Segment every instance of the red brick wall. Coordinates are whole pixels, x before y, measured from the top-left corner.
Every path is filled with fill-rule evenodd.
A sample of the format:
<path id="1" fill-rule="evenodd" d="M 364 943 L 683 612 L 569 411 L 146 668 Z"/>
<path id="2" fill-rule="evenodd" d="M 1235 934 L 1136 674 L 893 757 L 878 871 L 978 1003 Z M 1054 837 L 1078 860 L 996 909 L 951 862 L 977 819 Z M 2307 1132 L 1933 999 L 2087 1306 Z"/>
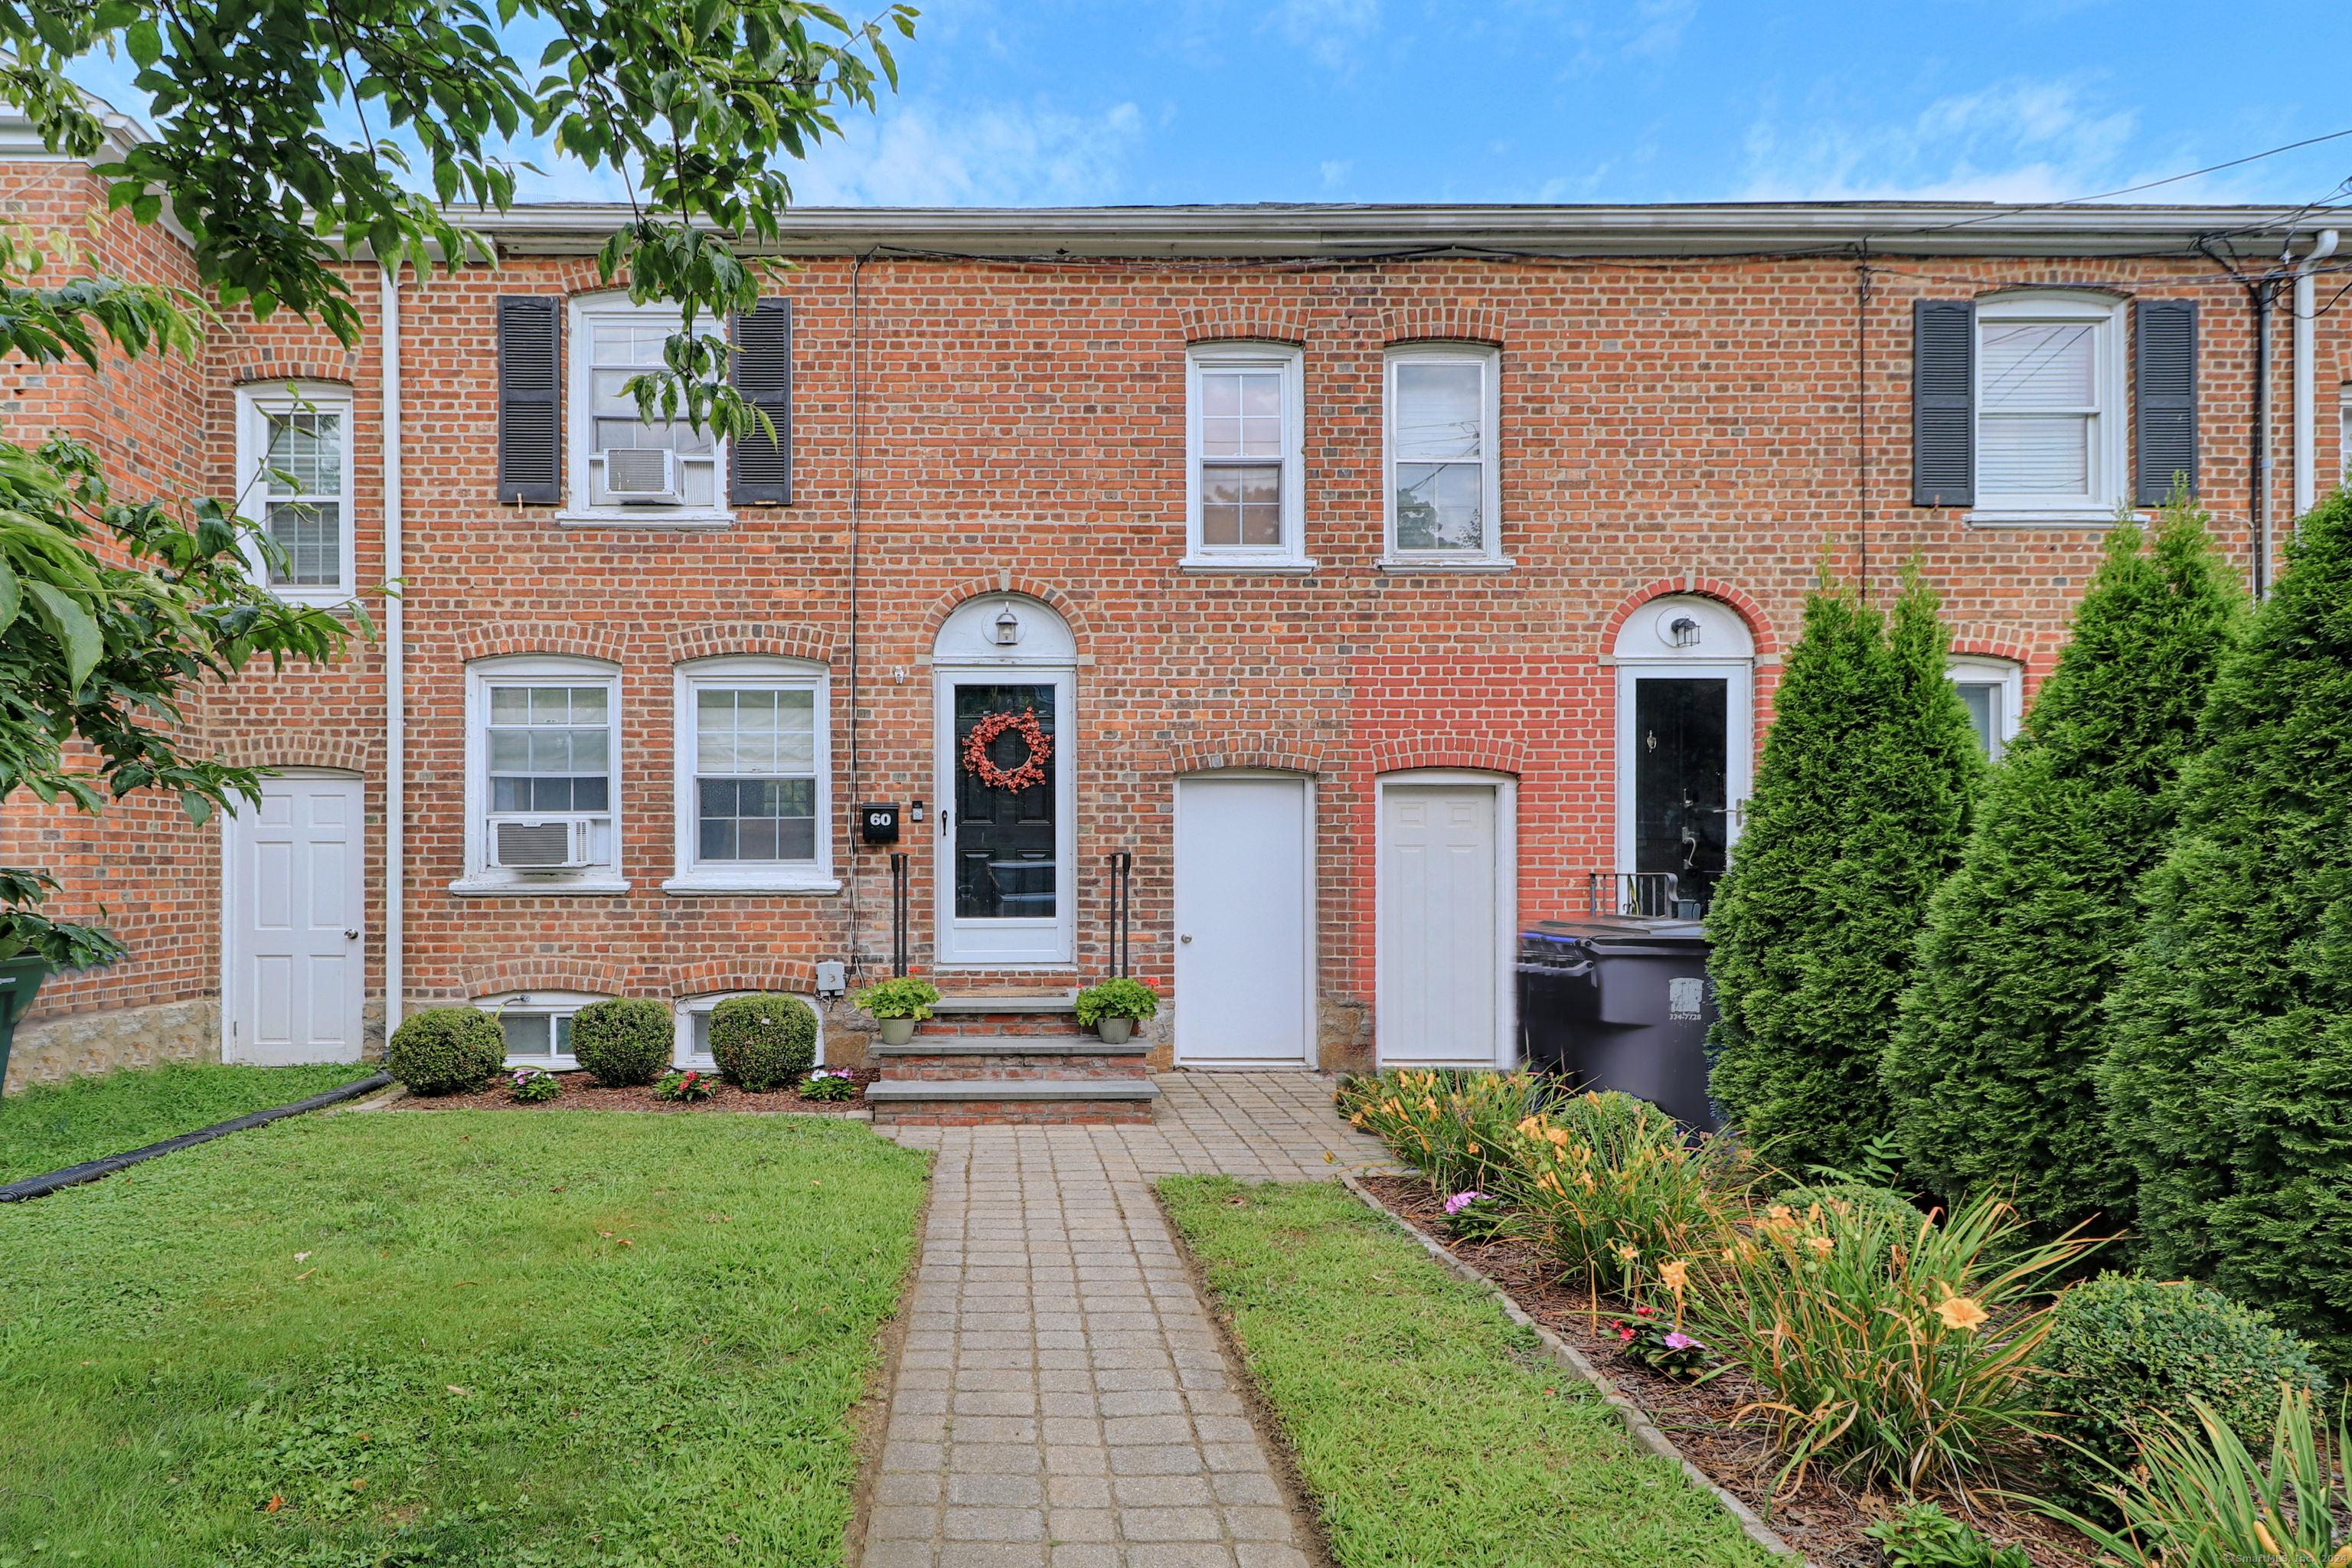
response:
<path id="1" fill-rule="evenodd" d="M 2250 326 L 2240 290 L 2194 260 L 1878 260 L 1864 309 L 1850 258 L 1564 263 L 1444 258 L 1325 266 L 874 258 L 859 268 L 855 342 L 847 259 L 806 258 L 796 276 L 795 504 L 743 510 L 723 532 L 557 527 L 549 509 L 495 505 L 495 296 L 593 289 L 588 261 L 520 256 L 407 290 L 404 306 L 410 716 L 408 994 L 415 1004 L 537 986 L 667 994 L 805 981 L 810 963 L 858 952 L 887 963 L 886 861 L 848 838 L 856 802 L 933 795 L 929 637 L 952 602 L 1004 582 L 1062 605 L 1079 639 L 1078 972 L 1104 973 L 1103 857 L 1136 851 L 1136 958 L 1147 979 L 1168 982 L 1171 776 L 1215 758 L 1318 772 L 1320 984 L 1335 1046 L 1372 996 L 1372 779 L 1385 768 L 1436 763 L 1517 775 L 1523 917 L 1580 908 L 1583 871 L 1613 864 L 1612 677 L 1599 656 L 1633 603 L 1685 587 L 1724 598 L 1748 617 L 1759 645 L 1759 719 L 1820 563 L 1884 597 L 1913 559 L 1941 590 L 1964 648 L 2020 658 L 2038 680 L 2103 546 L 2098 530 L 1969 529 L 1958 511 L 1909 506 L 1910 301 L 2055 282 L 2201 300 L 2202 472 L 2233 560 L 2245 564 Z M 671 896 L 671 665 L 749 625 L 828 656 L 834 679 L 835 857 L 852 886 L 843 896 Z M 446 888 L 462 871 L 464 659 L 488 650 L 590 645 L 622 665 L 625 896 L 457 898 Z M 1188 338 L 1270 335 L 1304 344 L 1308 577 L 1197 576 L 1175 569 L 1183 550 L 1183 353 Z M 1496 576 L 1381 574 L 1380 395 L 1383 346 L 1423 336 L 1470 337 L 1501 346 L 1503 541 L 1516 569 Z M 142 451 L 200 439 L 208 482 L 227 484 L 230 384 L 257 369 L 349 377 L 357 395 L 360 580 L 381 577 L 373 275 L 353 274 L 372 315 L 370 342 L 352 359 L 312 328 L 226 318 L 207 345 L 200 398 L 177 379 L 142 383 Z M 380 658 L 369 649 L 333 672 L 253 678 L 205 707 L 208 733 L 252 762 L 344 761 L 381 783 Z M 75 1007 L 135 1000 L 132 985 L 210 987 L 210 971 L 149 955 L 157 939 L 216 945 L 212 842 L 123 814 L 107 842 L 168 844 L 172 861 L 141 876 L 177 924 L 135 927 L 136 962 L 60 993 Z M 851 694 L 848 573 L 851 361 L 859 364 L 860 679 Z M 929 958 L 929 833 L 913 826 L 917 963 Z M 2320 321 L 2322 389 L 2352 374 L 2352 346 L 2331 315 Z M 2286 514 L 2285 331 L 2282 330 L 2277 514 Z M 2321 418 L 2321 473 L 2336 472 L 2336 418 Z M 380 975 L 381 903 L 371 906 L 370 973 Z M 370 832 L 370 880 L 381 883 L 381 831 Z"/>

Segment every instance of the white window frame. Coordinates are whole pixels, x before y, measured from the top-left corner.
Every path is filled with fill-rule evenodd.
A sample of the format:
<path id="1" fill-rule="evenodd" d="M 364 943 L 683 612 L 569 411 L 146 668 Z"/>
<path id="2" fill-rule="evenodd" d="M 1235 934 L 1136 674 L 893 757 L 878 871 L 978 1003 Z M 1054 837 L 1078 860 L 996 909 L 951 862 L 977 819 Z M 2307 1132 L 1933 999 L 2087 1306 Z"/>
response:
<path id="1" fill-rule="evenodd" d="M 625 713 L 622 675 L 617 665 L 569 656 L 514 655 L 476 660 L 467 667 L 465 706 L 465 874 L 448 889 L 458 896 L 527 895 L 608 895 L 627 892 L 633 884 L 622 875 L 625 839 L 623 762 Z M 489 787 L 488 731 L 492 685 L 530 684 L 605 687 L 610 733 L 610 861 L 578 871 L 536 871 L 490 867 L 488 848 Z"/>
<path id="2" fill-rule="evenodd" d="M 719 1003 L 739 997 L 771 994 L 741 990 L 713 993 L 682 999 L 675 1006 L 674 1067 L 707 1072 L 717 1072 L 719 1068 L 713 1056 L 693 1050 L 695 1018 L 708 1016 Z M 812 999 L 795 993 L 783 993 L 810 1010 L 816 1019 L 815 1054 L 811 1067 L 823 1067 L 826 1064 L 824 1013 Z"/>
<path id="3" fill-rule="evenodd" d="M 594 504 L 590 462 L 593 447 L 593 369 L 589 327 L 596 319 L 665 318 L 673 332 L 683 317 L 676 307 L 658 303 L 636 304 L 624 291 L 573 297 L 567 309 L 564 431 L 570 495 L 575 504 L 556 513 L 558 524 L 625 525 L 657 529 L 707 529 L 730 526 L 734 516 L 727 502 L 730 456 L 724 438 L 714 441 L 714 497 L 711 506 L 676 504 Z M 698 315 L 698 335 L 724 335 L 724 322 Z"/>
<path id="4" fill-rule="evenodd" d="M 2095 405 L 2088 444 L 2088 480 L 2085 495 L 1989 491 L 1979 481 L 1968 521 L 1974 523 L 2111 525 L 2130 491 L 2128 444 L 2130 420 L 2126 389 L 2127 300 L 2105 295 L 2048 290 L 2024 290 L 1986 296 L 1976 300 L 1972 367 L 1973 450 L 1981 474 L 1985 413 L 1982 333 L 1987 323 L 2062 322 L 2093 325 Z"/>
<path id="5" fill-rule="evenodd" d="M 513 992 L 473 1000 L 472 1006 L 490 1015 L 542 1016 L 551 1018 L 574 1016 L 583 1008 L 611 998 L 597 994 L 560 991 Z M 504 1064 L 507 1070 L 533 1067 L 557 1072 L 578 1071 L 580 1065 L 574 1056 L 551 1054 L 546 1058 L 509 1056 Z M 551 1022 L 551 1047 L 554 1041 L 553 1026 Z"/>
<path id="6" fill-rule="evenodd" d="M 1951 655 L 1947 661 L 1947 677 L 1956 685 L 1980 685 L 1997 688 L 2000 695 L 1989 760 L 1998 763 L 2019 733 L 2022 716 L 2022 666 L 2015 660 L 1987 655 Z"/>
<path id="7" fill-rule="evenodd" d="M 1307 573 L 1316 563 L 1306 554 L 1305 502 L 1303 351 L 1296 345 L 1250 341 L 1227 341 L 1188 345 L 1185 364 L 1185 452 L 1186 551 L 1180 566 L 1189 572 Z M 1202 540 L 1202 376 L 1203 370 L 1219 368 L 1276 369 L 1280 373 L 1282 392 L 1281 513 L 1282 542 L 1278 546 L 1207 545 Z"/>
<path id="8" fill-rule="evenodd" d="M 1383 553 L 1378 564 L 1382 571 L 1506 571 L 1515 563 L 1501 552 L 1499 351 L 1489 345 L 1451 342 L 1423 342 L 1390 346 L 1384 356 L 1382 389 L 1382 460 Z M 1482 546 L 1475 550 L 1405 550 L 1398 544 L 1395 473 L 1398 461 L 1394 426 L 1398 408 L 1397 380 L 1401 365 L 1433 363 L 1474 364 L 1481 370 L 1480 443 Z"/>
<path id="9" fill-rule="evenodd" d="M 341 486 L 339 499 L 341 576 L 335 584 L 269 584 L 264 559 L 254 541 L 244 541 L 243 552 L 253 579 L 283 603 L 330 606 L 349 602 L 356 596 L 356 534 L 354 512 L 354 400 L 351 389 L 337 384 L 296 381 L 250 384 L 236 388 L 237 511 L 255 529 L 266 531 L 269 500 L 266 472 L 268 447 L 267 426 L 270 416 L 301 413 L 334 414 L 341 419 Z"/>
<path id="10" fill-rule="evenodd" d="M 674 768 L 675 874 L 661 885 L 668 893 L 838 893 L 844 884 L 835 874 L 829 673 L 823 665 L 772 657 L 727 656 L 682 663 L 675 668 Z M 705 689 L 800 690 L 814 692 L 815 742 L 815 856 L 813 862 L 702 862 L 698 860 L 696 725 L 698 693 Z"/>

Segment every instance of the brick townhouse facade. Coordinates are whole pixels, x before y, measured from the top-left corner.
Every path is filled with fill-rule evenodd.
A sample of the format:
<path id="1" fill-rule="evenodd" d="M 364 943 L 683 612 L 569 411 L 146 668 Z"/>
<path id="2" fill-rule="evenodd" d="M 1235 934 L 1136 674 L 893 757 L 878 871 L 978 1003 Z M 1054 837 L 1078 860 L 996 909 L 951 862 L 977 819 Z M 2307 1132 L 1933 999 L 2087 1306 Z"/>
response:
<path id="1" fill-rule="evenodd" d="M 2191 473 L 2241 568 L 2264 574 L 2298 504 L 2339 465 L 2338 388 L 2352 374 L 2342 321 L 2277 293 L 2267 354 L 2242 281 L 2320 242 L 2265 209 L 1833 205 L 1651 207 L 1280 207 L 798 213 L 761 311 L 735 325 L 743 384 L 776 419 L 779 447 L 737 453 L 638 419 L 617 387 L 672 327 L 605 287 L 592 260 L 614 210 L 536 206 L 479 219 L 498 258 L 424 281 L 352 265 L 367 332 L 352 352 L 304 322 L 222 310 L 196 363 L 0 368 L 12 436 L 65 428 L 96 439 L 127 492 L 239 494 L 289 547 L 289 595 L 372 601 L 383 632 L 332 668 L 257 671 L 191 706 L 193 735 L 231 759 L 279 770 L 262 808 L 195 829 L 169 803 L 127 802 L 95 820 L 8 801 L 0 861 L 54 868 L 78 916 L 100 905 L 133 956 L 45 989 L 10 1081 L 170 1054 L 275 1061 L 379 1053 L 387 1006 L 503 1005 L 518 1059 L 560 1059 L 568 1011 L 605 994 L 675 1004 L 683 1056 L 716 998 L 772 988 L 812 996 L 835 1061 L 864 1048 L 848 1010 L 816 994 L 820 963 L 870 980 L 891 968 L 893 853 L 908 856 L 908 956 L 951 993 L 1057 993 L 1111 972 L 1111 857 L 1132 855 L 1130 963 L 1169 1003 L 1149 1033 L 1157 1059 L 1190 1065 L 1510 1061 L 1512 933 L 1523 921 L 1586 910 L 1590 872 L 1668 872 L 1700 904 L 1724 859 L 1804 594 L 1823 564 L 1881 600 L 1914 562 L 1943 594 L 1958 679 L 1996 749 L 2048 669 L 2116 511 Z M 104 207 L 100 185 L 18 137 L 0 143 L 6 216 L 36 238 Z M 163 283 L 193 280 L 181 239 L 116 216 L 86 244 L 88 266 Z M 863 806 L 898 806 L 898 842 L 866 843 Z"/>

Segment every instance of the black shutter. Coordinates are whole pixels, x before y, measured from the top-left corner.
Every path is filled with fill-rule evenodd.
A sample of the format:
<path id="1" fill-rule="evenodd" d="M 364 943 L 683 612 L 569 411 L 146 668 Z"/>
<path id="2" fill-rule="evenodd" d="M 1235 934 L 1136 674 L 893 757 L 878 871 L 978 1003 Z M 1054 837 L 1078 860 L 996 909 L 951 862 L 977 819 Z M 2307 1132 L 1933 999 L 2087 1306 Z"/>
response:
<path id="1" fill-rule="evenodd" d="M 1974 451 L 1973 394 L 1974 307 L 1969 301 L 1916 300 L 1914 304 L 1913 431 L 1913 506 L 1966 506 L 1974 504 Z"/>
<path id="2" fill-rule="evenodd" d="M 498 298 L 499 402 L 499 502 L 554 505 L 561 500 L 560 384 L 562 298 L 541 295 Z"/>
<path id="3" fill-rule="evenodd" d="M 2170 493 L 2176 474 L 2183 476 L 2192 492 L 2199 483 L 2196 394 L 2197 304 L 2189 300 L 2146 300 L 2136 302 L 2136 406 L 2137 442 L 2136 500 L 2141 505 L 2160 505 Z"/>
<path id="4" fill-rule="evenodd" d="M 740 395 L 772 421 L 774 436 L 755 429 L 732 442 L 730 499 L 736 504 L 786 505 L 791 503 L 793 336 L 791 300 L 779 297 L 760 298 L 753 312 L 736 314 L 730 326 L 733 349 L 730 375 Z"/>

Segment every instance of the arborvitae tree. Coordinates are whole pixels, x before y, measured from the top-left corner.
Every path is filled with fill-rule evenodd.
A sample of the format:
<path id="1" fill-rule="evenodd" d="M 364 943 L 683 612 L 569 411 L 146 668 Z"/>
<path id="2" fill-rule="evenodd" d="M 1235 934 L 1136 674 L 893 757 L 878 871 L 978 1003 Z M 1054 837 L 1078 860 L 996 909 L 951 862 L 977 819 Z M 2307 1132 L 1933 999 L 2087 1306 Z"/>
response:
<path id="1" fill-rule="evenodd" d="M 2178 826 L 2168 854 L 2146 882 L 2144 931 L 2109 1003 L 2110 1047 L 2099 1079 L 2111 1131 L 2138 1177 L 2137 1208 L 2152 1272 L 2200 1276 L 2316 1342 L 2338 1372 L 2352 1371 L 2352 495 L 2340 490 L 2304 521 L 2286 571 L 2219 677 L 2203 720 L 2204 748 L 2182 772 Z"/>
<path id="2" fill-rule="evenodd" d="M 1951 1201 L 1987 1184 L 2010 1192 L 2025 1216 L 2052 1232 L 2095 1218 L 2103 1229 L 2127 1220 L 2129 1183 L 2108 1138 L 2093 1078 L 2106 1039 L 2103 1003 L 2138 931 L 2137 882 L 2162 858 L 2174 808 L 2173 785 L 2220 663 L 2237 632 L 2244 595 L 2207 533 L 2208 515 L 2183 491 L 2166 507 L 2149 552 L 2137 526 L 2118 527 L 2073 623 L 2071 639 L 1982 799 L 1962 865 L 1934 897 L 1915 978 L 1883 1070 L 1910 1180 Z"/>
<path id="3" fill-rule="evenodd" d="M 1878 1073 L 1930 895 L 1956 862 L 1966 835 L 1969 799 L 1982 766 L 1965 710 L 1944 668 L 1945 639 L 1932 591 L 1914 576 L 1887 621 L 1832 585 L 1808 598 L 1802 636 L 1787 662 L 1745 827 L 1708 919 L 1720 1020 L 1710 1036 L 1713 1092 L 1738 1126 L 1786 1166 L 1852 1164 L 1887 1120 Z"/>

